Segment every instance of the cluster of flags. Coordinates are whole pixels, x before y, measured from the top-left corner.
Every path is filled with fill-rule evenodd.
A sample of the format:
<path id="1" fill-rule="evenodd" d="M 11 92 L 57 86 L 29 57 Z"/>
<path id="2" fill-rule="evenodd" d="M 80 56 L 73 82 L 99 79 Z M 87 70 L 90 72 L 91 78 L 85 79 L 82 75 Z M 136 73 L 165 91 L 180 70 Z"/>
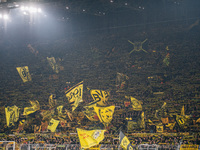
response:
<path id="1" fill-rule="evenodd" d="M 98 145 L 102 140 L 103 142 L 104 136 L 105 138 L 104 132 L 105 134 L 106 130 L 86 130 L 78 128 L 77 129 L 77 133 L 79 138 L 80 144 L 82 149 L 86 149 L 91 147 L 94 146 Z M 133 150 L 134 148 L 131 144 L 127 136 L 126 137 L 122 131 L 120 131 L 119 136 L 119 147 L 121 146 L 123 149 L 128 150 Z"/>
<path id="2" fill-rule="evenodd" d="M 24 82 L 32 81 L 32 78 L 29 72 L 29 70 L 28 66 L 23 66 L 21 67 L 16 67 L 17 70 L 19 74 L 23 81 Z M 61 67 L 56 61 L 54 57 L 47 57 L 47 62 L 48 60 L 49 65 L 55 73 L 59 73 Z M 39 52 L 35 50 L 33 50 L 35 49 L 30 46 L 32 45 L 27 46 L 33 51 L 36 52 L 34 51 Z"/>

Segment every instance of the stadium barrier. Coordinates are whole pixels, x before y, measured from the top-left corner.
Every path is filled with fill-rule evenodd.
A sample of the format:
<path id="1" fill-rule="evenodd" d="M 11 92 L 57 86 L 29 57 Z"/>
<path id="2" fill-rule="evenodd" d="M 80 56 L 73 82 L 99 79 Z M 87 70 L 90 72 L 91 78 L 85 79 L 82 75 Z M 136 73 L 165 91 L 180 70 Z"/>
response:
<path id="1" fill-rule="evenodd" d="M 0 141 L 0 149 L 5 150 L 3 149 L 8 150 L 15 150 L 16 146 L 15 148 L 15 141 Z"/>
<path id="2" fill-rule="evenodd" d="M 19 150 L 81 150 L 80 144 L 52 144 L 40 143 L 38 144 L 22 144 L 19 146 Z M 200 149 L 199 145 L 166 145 L 148 144 L 142 144 L 138 145 L 133 145 L 133 149 L 136 150 L 189 150 L 200 150 Z M 123 148 L 119 145 L 118 145 L 100 144 L 100 145 L 86 149 L 84 150 L 123 150 Z M 14 144 L 10 144 L 8 143 L 12 141 L 7 141 L 7 144 L 4 143 L 5 149 L 8 150 L 14 150 L 15 148 Z M 4 140 L 3 142 L 5 142 Z"/>

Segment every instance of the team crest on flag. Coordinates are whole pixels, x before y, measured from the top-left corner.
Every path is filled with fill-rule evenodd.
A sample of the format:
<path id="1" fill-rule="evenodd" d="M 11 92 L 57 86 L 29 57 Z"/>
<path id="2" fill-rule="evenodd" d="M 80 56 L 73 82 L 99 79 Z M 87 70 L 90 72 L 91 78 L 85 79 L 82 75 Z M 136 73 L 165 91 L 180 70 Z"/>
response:
<path id="1" fill-rule="evenodd" d="M 91 90 L 90 93 L 94 101 L 94 102 L 91 103 L 96 103 L 101 106 L 105 106 L 110 94 L 108 91 L 98 90 Z"/>
<path id="2" fill-rule="evenodd" d="M 106 125 L 107 126 L 112 120 L 114 112 L 115 106 L 111 106 L 107 107 L 94 107 L 94 109 L 98 116 L 100 121 Z"/>
<path id="3" fill-rule="evenodd" d="M 77 131 L 79 139 L 81 146 L 81 148 L 89 148 L 93 146 L 98 145 L 104 138 L 104 132 L 107 130 L 85 130 L 77 128 Z"/>
<path id="4" fill-rule="evenodd" d="M 5 108 L 6 122 L 8 127 L 13 126 L 11 125 L 15 125 L 13 124 L 18 121 L 19 117 L 19 108 L 18 107 L 14 105 L 14 106 L 9 107 L 11 106 L 9 106 Z"/>
<path id="5" fill-rule="evenodd" d="M 83 102 L 82 98 L 83 94 L 83 81 L 81 82 L 69 89 L 70 90 L 65 91 L 66 95 L 66 98 L 67 96 L 69 102 L 72 106 L 72 111 L 74 111 L 76 109 L 80 102 Z"/>
<path id="6" fill-rule="evenodd" d="M 23 82 L 32 81 L 31 75 L 30 75 L 29 71 L 28 66 L 23 66 L 25 67 L 16 67 L 17 70 L 19 74 L 23 81 Z"/>

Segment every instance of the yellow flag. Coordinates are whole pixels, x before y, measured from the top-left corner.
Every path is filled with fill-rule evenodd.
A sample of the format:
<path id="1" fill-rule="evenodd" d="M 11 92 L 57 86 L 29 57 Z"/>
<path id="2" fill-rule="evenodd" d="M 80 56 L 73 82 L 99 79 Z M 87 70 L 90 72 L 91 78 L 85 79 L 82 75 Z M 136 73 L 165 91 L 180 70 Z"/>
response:
<path id="1" fill-rule="evenodd" d="M 101 106 L 105 106 L 110 94 L 108 91 L 98 90 L 91 90 L 90 93 L 94 101 L 93 103 L 96 103 Z"/>
<path id="2" fill-rule="evenodd" d="M 195 144 L 194 145 L 192 144 L 181 144 L 180 149 L 181 150 L 199 150 L 199 145 Z"/>
<path id="3" fill-rule="evenodd" d="M 174 126 L 175 126 L 176 122 L 172 123 L 169 123 L 165 125 L 167 127 L 171 130 L 173 130 Z"/>
<path id="4" fill-rule="evenodd" d="M 99 121 L 99 119 L 94 109 L 94 106 L 96 106 L 96 102 L 95 104 L 92 104 L 88 106 L 83 107 L 87 110 L 84 111 L 85 116 L 91 121 Z"/>
<path id="5" fill-rule="evenodd" d="M 23 81 L 23 82 L 32 81 L 31 75 L 30 75 L 29 71 L 28 66 L 23 66 L 25 67 L 16 67 L 17 70 L 19 74 Z"/>
<path id="6" fill-rule="evenodd" d="M 144 111 L 143 113 L 142 111 L 141 116 L 140 128 L 145 128 L 145 124 L 144 115 Z"/>
<path id="7" fill-rule="evenodd" d="M 24 110 L 23 115 L 28 115 L 35 112 L 35 111 L 40 110 L 40 106 L 38 101 L 37 100 L 35 101 L 30 101 L 30 105 L 31 103 L 32 107 L 25 107 Z"/>
<path id="8" fill-rule="evenodd" d="M 77 131 L 79 139 L 81 146 L 81 148 L 89 148 L 93 146 L 98 145 L 104 138 L 104 132 L 107 130 L 84 130 L 77 128 Z"/>
<path id="9" fill-rule="evenodd" d="M 181 111 L 181 115 L 184 116 L 185 116 L 185 113 L 184 106 L 183 104 Z"/>
<path id="10" fill-rule="evenodd" d="M 55 95 L 53 94 L 51 94 L 48 99 L 49 103 L 49 107 L 52 108 L 56 106 L 57 104 L 57 100 L 55 99 Z"/>
<path id="11" fill-rule="evenodd" d="M 70 90 L 65 91 L 66 95 L 66 98 L 67 96 L 69 102 L 72 106 L 72 111 L 74 111 L 77 107 L 79 104 L 79 103 L 83 101 L 82 99 L 83 93 L 83 81 L 81 82 L 69 89 Z"/>
<path id="12" fill-rule="evenodd" d="M 188 124 L 188 119 L 190 118 L 187 118 L 187 116 L 176 115 L 176 120 L 180 128 L 186 128 L 186 127 Z"/>
<path id="13" fill-rule="evenodd" d="M 98 116 L 99 120 L 107 126 L 112 120 L 114 112 L 115 106 L 110 106 L 108 107 L 94 107 L 94 109 Z"/>
<path id="14" fill-rule="evenodd" d="M 47 57 L 48 62 L 51 67 L 52 68 L 54 72 L 59 73 L 59 69 L 55 59 L 54 57 L 49 57 L 51 58 Z"/>
<path id="15" fill-rule="evenodd" d="M 143 103 L 135 98 L 131 96 L 130 97 L 126 96 L 124 97 L 126 98 L 130 98 L 131 100 L 133 110 L 138 111 L 142 111 L 142 105 Z"/>
<path id="16" fill-rule="evenodd" d="M 58 120 L 56 120 L 52 118 L 49 123 L 48 127 L 46 128 L 48 129 L 52 132 L 56 132 L 55 131 L 60 121 Z"/>
<path id="17" fill-rule="evenodd" d="M 121 145 L 123 149 L 124 148 L 126 150 L 133 150 L 132 144 L 131 146 L 129 139 L 128 141 L 128 139 L 122 132 L 121 130 L 119 136 L 120 147 Z"/>
<path id="18" fill-rule="evenodd" d="M 163 125 L 156 125 L 156 132 L 161 133 L 163 132 Z"/>
<path id="19" fill-rule="evenodd" d="M 9 106 L 5 108 L 6 122 L 8 127 L 9 127 L 15 124 L 13 123 L 16 122 L 17 122 L 19 118 L 19 108 L 18 107 L 14 105 L 14 106 L 9 107 L 11 106 Z"/>
<path id="20" fill-rule="evenodd" d="M 62 110 L 63 112 L 63 105 L 61 105 L 57 107 L 58 117 L 60 117 L 62 119 L 66 118 L 66 116 L 67 115 L 63 114 Z"/>

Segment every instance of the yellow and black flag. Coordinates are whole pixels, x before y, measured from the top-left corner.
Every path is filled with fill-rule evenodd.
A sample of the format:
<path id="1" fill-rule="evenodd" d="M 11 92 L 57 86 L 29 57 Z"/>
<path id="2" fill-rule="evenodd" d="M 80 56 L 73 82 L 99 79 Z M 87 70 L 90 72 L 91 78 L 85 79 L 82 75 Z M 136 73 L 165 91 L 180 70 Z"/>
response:
<path id="1" fill-rule="evenodd" d="M 95 112 L 94 108 L 96 105 L 97 104 L 93 104 L 83 107 L 85 108 L 85 112 L 84 110 L 83 112 L 87 118 L 91 121 L 99 121 L 99 119 L 96 112 Z"/>
<path id="2" fill-rule="evenodd" d="M 69 102 L 72 106 L 72 112 L 76 109 L 80 102 L 83 102 L 82 98 L 83 94 L 83 81 L 79 83 L 72 87 L 66 91 L 65 90 L 66 96 L 67 97 Z"/>
<path id="3" fill-rule="evenodd" d="M 33 106 L 29 107 L 25 107 L 24 110 L 23 115 L 28 115 L 33 113 L 37 111 L 38 110 L 40 110 L 40 106 L 38 101 L 37 100 L 35 101 L 30 101 L 30 104 Z"/>
<path id="4" fill-rule="evenodd" d="M 158 133 L 162 133 L 163 131 L 163 125 L 156 125 L 156 132 Z"/>
<path id="5" fill-rule="evenodd" d="M 108 126 L 108 125 L 112 120 L 114 112 L 115 106 L 103 107 L 98 107 L 94 106 L 94 109 L 97 114 L 100 121 L 106 126 Z"/>
<path id="6" fill-rule="evenodd" d="M 176 115 L 176 121 L 180 128 L 186 128 L 189 124 L 189 117 L 186 116 Z"/>
<path id="7" fill-rule="evenodd" d="M 89 148 L 93 146 L 98 145 L 104 138 L 104 132 L 107 130 L 85 130 L 77 128 L 77 131 L 79 139 L 81 146 L 81 148 Z"/>
<path id="8" fill-rule="evenodd" d="M 50 66 L 54 72 L 59 73 L 59 68 L 54 57 L 49 57 L 51 58 L 47 57 L 47 60 Z"/>
<path id="9" fill-rule="evenodd" d="M 125 98 L 129 99 L 130 97 L 131 101 L 133 110 L 138 111 L 142 111 L 142 106 L 143 102 L 138 100 L 135 98 L 131 96 L 125 96 Z"/>
<path id="10" fill-rule="evenodd" d="M 59 119 L 65 119 L 66 117 L 66 113 L 63 113 L 63 109 L 64 111 L 63 106 L 64 105 L 61 105 L 57 107 L 57 110 Z"/>
<path id="11" fill-rule="evenodd" d="M 14 105 L 14 106 L 9 107 L 11 106 L 9 106 L 5 108 L 6 122 L 8 127 L 13 126 L 11 125 L 15 125 L 13 124 L 18 121 L 19 117 L 19 108 L 18 107 Z"/>
<path id="12" fill-rule="evenodd" d="M 56 132 L 55 131 L 60 121 L 58 120 L 56 120 L 52 118 L 49 123 L 47 129 L 48 129 L 52 132 Z"/>
<path id="13" fill-rule="evenodd" d="M 90 90 L 90 93 L 94 101 L 91 103 L 96 103 L 101 106 L 105 106 L 110 94 L 108 91 L 98 90 Z"/>
<path id="14" fill-rule="evenodd" d="M 133 150 L 133 148 L 130 142 L 126 136 L 124 135 L 122 131 L 120 131 L 119 138 L 120 146 L 126 150 Z"/>
<path id="15" fill-rule="evenodd" d="M 29 71 L 28 66 L 23 66 L 25 67 L 16 67 L 17 70 L 19 74 L 23 81 L 23 82 L 32 81 L 31 75 L 30 75 Z"/>

